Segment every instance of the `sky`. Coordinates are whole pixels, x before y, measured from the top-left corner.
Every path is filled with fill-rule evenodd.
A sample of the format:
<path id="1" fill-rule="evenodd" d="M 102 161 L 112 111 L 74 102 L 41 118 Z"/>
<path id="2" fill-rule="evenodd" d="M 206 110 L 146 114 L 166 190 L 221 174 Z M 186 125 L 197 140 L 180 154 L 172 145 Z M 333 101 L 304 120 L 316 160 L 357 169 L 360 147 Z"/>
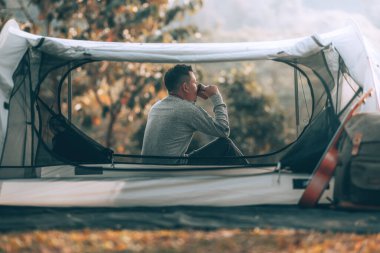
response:
<path id="1" fill-rule="evenodd" d="M 197 13 L 189 17 L 189 21 L 198 25 L 205 35 L 203 39 L 210 41 L 230 42 L 238 41 L 274 40 L 304 36 L 316 33 L 321 33 L 341 28 L 350 24 L 356 24 L 363 33 L 373 41 L 380 41 L 380 16 L 378 13 L 380 10 L 380 1 L 376 0 L 204 0 L 204 7 Z"/>

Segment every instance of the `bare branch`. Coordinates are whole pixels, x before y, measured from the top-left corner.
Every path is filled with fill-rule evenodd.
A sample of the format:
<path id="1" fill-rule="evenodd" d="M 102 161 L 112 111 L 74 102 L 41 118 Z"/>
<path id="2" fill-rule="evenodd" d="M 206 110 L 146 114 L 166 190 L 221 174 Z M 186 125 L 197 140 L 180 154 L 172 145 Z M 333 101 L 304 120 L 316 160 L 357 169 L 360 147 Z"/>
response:
<path id="1" fill-rule="evenodd" d="M 21 10 L 24 14 L 27 20 L 31 23 L 34 28 L 35 26 L 35 22 L 27 10 L 23 2 L 23 0 L 18 0 L 19 5 Z"/>

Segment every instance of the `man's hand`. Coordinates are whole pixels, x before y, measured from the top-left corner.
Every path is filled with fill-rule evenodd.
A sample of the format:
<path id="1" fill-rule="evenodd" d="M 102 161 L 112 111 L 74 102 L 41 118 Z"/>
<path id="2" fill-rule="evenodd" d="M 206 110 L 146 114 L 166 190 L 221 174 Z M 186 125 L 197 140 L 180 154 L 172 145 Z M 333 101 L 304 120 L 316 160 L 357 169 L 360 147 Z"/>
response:
<path id="1" fill-rule="evenodd" d="M 202 98 L 205 99 L 207 99 L 212 96 L 218 93 L 219 93 L 218 87 L 215 85 L 210 85 L 206 86 L 202 84 L 199 84 L 198 87 L 198 91 L 197 95 Z"/>

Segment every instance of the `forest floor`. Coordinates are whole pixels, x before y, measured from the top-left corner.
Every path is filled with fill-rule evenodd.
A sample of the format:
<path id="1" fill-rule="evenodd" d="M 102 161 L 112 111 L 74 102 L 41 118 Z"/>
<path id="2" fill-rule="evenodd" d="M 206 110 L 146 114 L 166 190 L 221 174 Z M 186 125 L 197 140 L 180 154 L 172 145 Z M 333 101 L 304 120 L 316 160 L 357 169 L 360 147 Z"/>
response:
<path id="1" fill-rule="evenodd" d="M 14 232 L 0 233 L 0 252 L 36 252 L 40 253 L 50 252 L 65 253 L 78 252 L 82 253 L 89 252 L 93 253 L 100 252 L 190 252 L 293 252 L 362 252 L 380 252 L 380 233 L 368 234 L 321 232 L 310 230 L 282 229 L 228 229 L 204 230 L 124 230 L 98 229 L 62 230 L 34 230 L 23 232 Z"/>

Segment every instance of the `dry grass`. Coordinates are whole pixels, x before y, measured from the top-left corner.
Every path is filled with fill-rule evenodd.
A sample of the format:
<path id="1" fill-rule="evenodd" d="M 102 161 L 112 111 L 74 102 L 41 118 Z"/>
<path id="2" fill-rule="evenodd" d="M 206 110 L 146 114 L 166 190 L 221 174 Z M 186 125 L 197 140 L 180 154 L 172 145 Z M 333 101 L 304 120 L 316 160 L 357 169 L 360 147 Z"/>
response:
<path id="1" fill-rule="evenodd" d="M 61 231 L 56 230 L 9 233 L 0 235 L 0 252 L 63 252 L 67 253 L 74 252 L 161 252 L 233 252 L 311 252 L 380 252 L 380 234 L 361 235 L 350 233 L 324 233 L 312 231 L 284 229 L 273 230 L 265 229 L 242 230 L 238 229 L 221 229 L 213 231 L 187 230 L 156 230 L 152 231 L 132 230 L 84 230 Z"/>

